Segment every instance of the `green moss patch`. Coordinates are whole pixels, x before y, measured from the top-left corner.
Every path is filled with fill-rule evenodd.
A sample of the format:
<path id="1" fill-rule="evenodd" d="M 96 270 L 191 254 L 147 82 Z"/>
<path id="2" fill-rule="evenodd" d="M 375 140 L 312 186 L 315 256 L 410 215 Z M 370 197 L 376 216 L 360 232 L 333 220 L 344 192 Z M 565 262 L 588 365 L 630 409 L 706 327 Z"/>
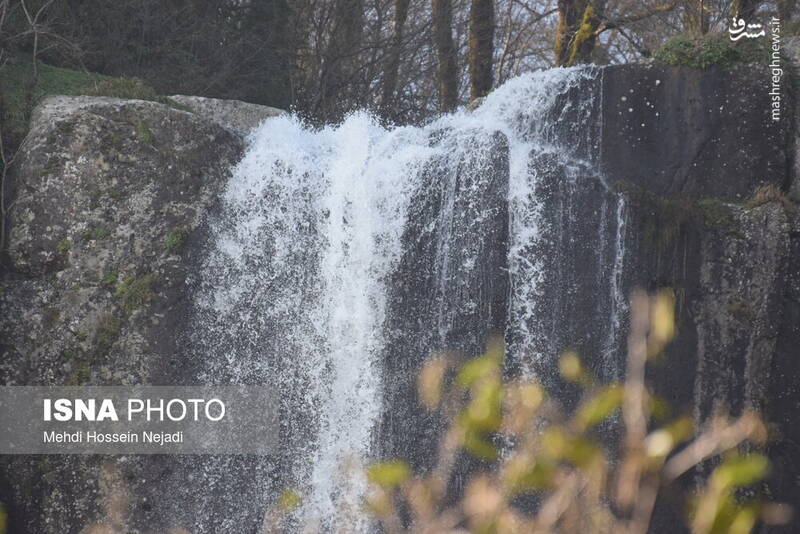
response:
<path id="1" fill-rule="evenodd" d="M 149 144 L 153 144 L 155 138 L 152 132 L 144 121 L 139 121 L 136 125 L 136 136 L 138 140 L 144 143 Z"/>
<path id="2" fill-rule="evenodd" d="M 719 231 L 736 238 L 743 238 L 744 234 L 734 212 L 736 206 L 715 198 L 696 199 L 665 197 L 646 190 L 637 185 L 626 182 L 618 182 L 615 188 L 641 207 L 646 216 L 643 220 L 642 231 L 645 241 L 651 244 L 656 251 L 663 252 L 672 247 L 686 226 L 694 224 L 703 226 L 711 230 Z"/>
<path id="3" fill-rule="evenodd" d="M 98 326 L 94 339 L 94 347 L 98 356 L 103 356 L 107 354 L 110 349 L 119 337 L 121 329 L 121 320 L 113 315 L 109 315 L 102 320 Z"/>
<path id="4" fill-rule="evenodd" d="M 121 284 L 117 288 L 114 295 L 121 300 L 121 305 L 123 309 L 127 314 L 131 314 L 142 306 L 149 302 L 154 296 L 154 292 L 150 289 L 155 277 L 151 274 L 138 277 L 131 275 L 125 277 Z"/>
<path id="5" fill-rule="evenodd" d="M 684 66 L 700 69 L 706 69 L 715 65 L 726 66 L 735 63 L 755 63 L 765 62 L 769 60 L 768 40 L 764 39 L 752 39 L 736 41 L 731 41 L 726 34 L 712 34 L 700 37 L 677 36 L 669 40 L 655 52 L 653 57 L 658 60 L 674 66 Z"/>
<path id="6" fill-rule="evenodd" d="M 105 239 L 111 236 L 111 230 L 105 226 L 98 224 L 99 225 L 94 225 L 85 230 L 81 233 L 81 237 L 87 240 L 95 239 L 96 240 L 100 240 Z"/>
<path id="7" fill-rule="evenodd" d="M 115 269 L 105 274 L 101 280 L 101 285 L 110 288 L 114 288 L 116 285 L 118 277 L 118 273 Z"/>
<path id="8" fill-rule="evenodd" d="M 69 240 L 65 238 L 58 242 L 56 249 L 59 254 L 64 255 L 68 253 L 70 249 L 70 242 Z"/>
<path id="9" fill-rule="evenodd" d="M 176 227 L 169 231 L 164 238 L 164 244 L 167 251 L 171 253 L 175 253 L 182 249 L 190 233 L 189 229 L 185 227 Z"/>

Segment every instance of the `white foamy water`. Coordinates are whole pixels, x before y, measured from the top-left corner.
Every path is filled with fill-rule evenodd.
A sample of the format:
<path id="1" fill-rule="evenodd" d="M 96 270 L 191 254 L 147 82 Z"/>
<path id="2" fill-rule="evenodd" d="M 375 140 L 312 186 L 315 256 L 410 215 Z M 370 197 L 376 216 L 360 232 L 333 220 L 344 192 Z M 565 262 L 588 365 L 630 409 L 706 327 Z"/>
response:
<path id="1" fill-rule="evenodd" d="M 557 136 L 553 126 L 564 115 L 586 116 L 583 110 L 553 108 L 558 96 L 577 84 L 597 75 L 593 68 L 548 70 L 515 78 L 493 92 L 477 110 L 445 116 L 424 127 L 384 128 L 367 113 L 352 114 L 340 125 L 313 130 L 291 115 L 269 119 L 250 136 L 248 150 L 228 183 L 220 210 L 212 226 L 212 241 L 202 266 L 196 304 L 207 362 L 203 379 L 209 382 L 255 382 L 275 385 L 285 400 L 284 425 L 285 461 L 282 485 L 298 488 L 305 499 L 296 519 L 298 530 L 361 532 L 369 529 L 359 507 L 366 487 L 357 466 L 369 459 L 382 406 L 382 375 L 380 363 L 387 323 L 387 288 L 403 250 L 410 199 L 433 162 L 443 179 L 454 183 L 459 164 L 496 148 L 495 132 L 502 132 L 509 144 L 511 318 L 520 347 L 535 358 L 543 333 L 537 330 L 537 295 L 545 274 L 532 250 L 542 233 L 536 186 L 539 170 L 531 165 L 531 154 L 549 153 L 565 164 L 574 158 L 573 139 Z M 436 249 L 442 257 L 439 277 L 447 277 L 448 241 L 443 237 Z M 443 195 L 442 216 L 446 218 L 455 190 Z M 441 339 L 449 327 L 446 310 L 440 310 Z"/>

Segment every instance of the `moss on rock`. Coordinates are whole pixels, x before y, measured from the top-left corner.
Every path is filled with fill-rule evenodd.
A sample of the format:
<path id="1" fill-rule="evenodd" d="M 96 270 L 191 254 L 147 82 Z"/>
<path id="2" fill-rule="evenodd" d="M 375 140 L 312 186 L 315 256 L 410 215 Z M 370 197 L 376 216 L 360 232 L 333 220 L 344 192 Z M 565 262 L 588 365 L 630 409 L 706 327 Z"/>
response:
<path id="1" fill-rule="evenodd" d="M 131 275 L 126 276 L 117 288 L 114 295 L 121 300 L 121 306 L 126 313 L 130 315 L 138 309 L 149 302 L 153 298 L 154 294 L 151 288 L 154 277 L 151 273 L 138 277 Z"/>
<path id="2" fill-rule="evenodd" d="M 167 232 L 164 238 L 164 245 L 167 251 L 171 253 L 176 253 L 182 249 L 189 235 L 190 231 L 187 227 L 176 227 Z"/>
<path id="3" fill-rule="evenodd" d="M 756 40 L 732 41 L 724 34 L 712 34 L 699 37 L 680 35 L 669 40 L 654 53 L 653 57 L 658 60 L 674 66 L 685 66 L 698 69 L 706 69 L 715 65 L 726 66 L 735 63 L 745 63 L 768 62 L 769 52 L 766 40 Z"/>

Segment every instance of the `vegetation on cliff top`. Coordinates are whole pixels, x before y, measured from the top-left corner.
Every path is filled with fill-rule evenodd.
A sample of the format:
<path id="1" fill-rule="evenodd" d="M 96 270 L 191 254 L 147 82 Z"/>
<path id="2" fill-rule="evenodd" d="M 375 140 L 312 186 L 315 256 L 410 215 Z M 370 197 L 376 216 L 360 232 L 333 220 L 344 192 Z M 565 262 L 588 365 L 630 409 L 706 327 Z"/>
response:
<path id="1" fill-rule="evenodd" d="M 6 57 L 0 78 L 0 126 L 6 144 L 13 147 L 19 144 L 27 132 L 31 113 L 36 104 L 43 98 L 50 95 L 80 95 L 101 96 L 154 101 L 181 108 L 168 98 L 157 94 L 156 90 L 141 79 L 128 77 L 112 77 L 95 73 L 54 66 L 38 61 L 35 70 L 30 58 L 18 55 Z"/>
<path id="2" fill-rule="evenodd" d="M 88 72 L 53 66 L 38 61 L 35 69 L 30 59 L 19 55 L 6 58 L 0 78 L 0 125 L 3 140 L 10 153 L 21 143 L 28 131 L 31 112 L 38 102 L 47 95 L 86 95 L 148 100 L 157 101 L 172 105 L 169 100 L 156 94 L 155 90 L 141 80 L 133 78 L 116 78 Z M 63 129 L 70 125 L 62 125 Z"/>
<path id="3" fill-rule="evenodd" d="M 17 145 L 27 132 L 31 111 L 38 101 L 45 96 L 55 94 L 70 95 L 85 94 L 94 84 L 109 79 L 99 74 L 81 72 L 76 70 L 48 65 L 40 62 L 37 66 L 36 80 L 34 80 L 34 68 L 30 58 L 15 55 L 7 58 L 0 79 L 0 122 L 6 143 Z"/>
<path id="4" fill-rule="evenodd" d="M 424 122 L 435 114 L 475 100 L 512 77 L 535 69 L 589 63 L 624 63 L 647 58 L 674 35 L 683 35 L 657 53 L 667 61 L 701 66 L 734 60 L 755 42 L 745 39 L 732 48 L 722 47 L 732 16 L 763 23 L 779 17 L 784 37 L 797 29 L 796 0 L 741 0 L 737 2 L 596 0 L 434 0 L 418 2 L 407 0 L 264 0 L 257 2 L 199 0 L 192 2 L 29 0 L 0 0 L 0 62 L 10 54 L 21 54 L 59 66 L 98 72 L 109 76 L 140 78 L 160 94 L 186 94 L 235 99 L 287 109 L 291 107 L 314 122 L 336 121 L 357 108 L 372 108 L 390 123 Z M 723 39 L 704 38 L 720 31 Z M 767 44 L 769 36 L 757 40 Z"/>
<path id="5" fill-rule="evenodd" d="M 699 69 L 705 69 L 715 65 L 726 66 L 736 63 L 761 63 L 766 64 L 770 61 L 768 41 L 764 40 L 748 40 L 731 41 L 726 32 L 699 36 L 679 35 L 669 40 L 654 53 L 654 58 L 674 66 L 686 66 Z"/>

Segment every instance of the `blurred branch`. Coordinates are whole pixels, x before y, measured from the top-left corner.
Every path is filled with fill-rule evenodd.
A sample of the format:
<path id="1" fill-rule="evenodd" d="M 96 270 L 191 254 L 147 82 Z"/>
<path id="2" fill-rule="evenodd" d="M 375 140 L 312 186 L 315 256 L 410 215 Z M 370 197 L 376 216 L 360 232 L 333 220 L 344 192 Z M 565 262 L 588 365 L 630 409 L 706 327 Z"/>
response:
<path id="1" fill-rule="evenodd" d="M 763 442 L 766 436 L 766 431 L 763 424 L 754 412 L 747 412 L 732 423 L 728 423 L 724 418 L 717 418 L 712 421 L 711 428 L 700 436 L 688 446 L 669 460 L 666 464 L 664 470 L 665 481 L 673 481 L 690 469 L 702 462 L 722 452 L 736 448 L 740 444 L 747 440 Z"/>

